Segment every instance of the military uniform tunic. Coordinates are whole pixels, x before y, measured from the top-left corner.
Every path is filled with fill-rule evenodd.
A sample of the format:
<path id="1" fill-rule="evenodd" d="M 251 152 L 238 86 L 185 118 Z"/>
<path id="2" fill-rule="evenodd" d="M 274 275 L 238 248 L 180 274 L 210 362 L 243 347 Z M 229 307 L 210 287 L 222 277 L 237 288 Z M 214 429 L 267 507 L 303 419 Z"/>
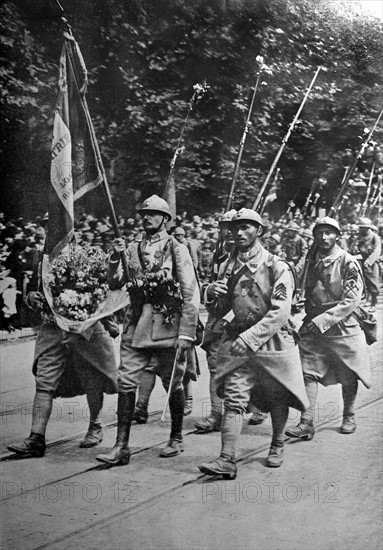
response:
<path id="1" fill-rule="evenodd" d="M 361 300 L 363 292 L 363 281 L 359 265 L 356 259 L 337 245 L 334 251 L 330 256 L 322 258 L 316 257 L 309 265 L 306 288 L 306 316 L 300 331 L 301 335 L 299 342 L 302 365 L 305 374 L 311 375 L 325 385 L 333 384 L 339 382 L 343 383 L 348 370 L 353 371 L 366 387 L 370 386 L 371 375 L 365 337 L 357 320 L 352 314 L 358 306 Z M 319 328 L 319 333 L 314 334 L 306 331 L 306 326 L 310 320 Z"/>
<path id="2" fill-rule="evenodd" d="M 281 247 L 283 252 L 283 259 L 293 264 L 295 267 L 298 278 L 303 271 L 304 265 L 305 256 L 307 252 L 307 246 L 306 242 L 303 238 L 296 234 L 293 238 L 286 238 L 283 242 Z"/>
<path id="3" fill-rule="evenodd" d="M 225 398 L 225 407 L 241 412 L 245 411 L 251 393 L 253 403 L 263 410 L 268 411 L 277 400 L 284 399 L 287 404 L 303 411 L 308 405 L 298 351 L 290 318 L 291 304 L 294 286 L 293 276 L 289 267 L 286 263 L 268 252 L 259 242 L 247 253 L 234 253 L 221 267 L 219 279 L 227 281 L 229 290 L 226 295 L 206 304 L 208 311 L 221 318 L 231 311 L 235 318 L 226 326 L 219 348 L 217 358 L 217 374 L 216 379 L 218 396 Z M 245 356 L 239 357 L 231 355 L 230 346 L 238 336 L 247 344 L 249 349 Z"/>
<path id="4" fill-rule="evenodd" d="M 178 336 L 192 341 L 195 337 L 200 300 L 199 289 L 190 255 L 185 245 L 170 237 L 165 229 L 151 236 L 145 234 L 142 243 L 131 243 L 126 252 L 128 265 L 131 278 L 138 282 L 143 280 L 145 273 L 156 271 L 159 265 L 169 278 L 176 278 L 180 284 L 183 299 L 183 303 L 178 332 Z M 164 387 L 168 388 L 175 355 L 174 343 L 164 344 L 157 348 L 146 348 L 141 346 L 148 335 L 140 331 L 140 320 L 135 317 L 132 306 L 128 306 L 125 314 L 121 344 L 121 360 L 119 368 L 119 391 L 124 393 L 134 390 L 139 386 L 142 371 L 148 367 L 152 358 L 156 357 L 158 361 L 158 371 L 161 376 Z M 119 288 L 126 282 L 120 262 L 109 261 L 109 283 L 112 289 Z M 177 377 L 174 381 L 173 390 L 182 387 L 182 368 L 177 368 Z"/>
<path id="5" fill-rule="evenodd" d="M 379 236 L 369 229 L 367 236 L 359 236 L 358 243 L 358 251 L 362 258 L 363 273 L 365 278 L 367 290 L 371 292 L 371 294 L 378 295 L 380 283 L 379 278 L 379 260 L 381 252 L 381 242 Z"/>

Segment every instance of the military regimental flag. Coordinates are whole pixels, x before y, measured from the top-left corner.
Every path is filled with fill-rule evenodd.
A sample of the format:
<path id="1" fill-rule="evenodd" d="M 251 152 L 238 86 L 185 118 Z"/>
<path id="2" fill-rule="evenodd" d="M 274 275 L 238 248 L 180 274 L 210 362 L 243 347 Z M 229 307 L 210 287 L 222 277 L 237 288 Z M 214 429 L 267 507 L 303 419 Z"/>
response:
<path id="1" fill-rule="evenodd" d="M 76 200 L 100 184 L 102 180 L 101 174 L 97 160 L 95 146 L 92 137 L 92 127 L 85 99 L 87 84 L 87 71 L 78 45 L 71 34 L 64 32 L 64 43 L 60 59 L 57 103 L 55 112 L 51 156 L 51 183 L 49 201 L 49 218 L 45 248 L 45 253 L 51 262 L 73 238 L 74 228 L 74 208 Z"/>

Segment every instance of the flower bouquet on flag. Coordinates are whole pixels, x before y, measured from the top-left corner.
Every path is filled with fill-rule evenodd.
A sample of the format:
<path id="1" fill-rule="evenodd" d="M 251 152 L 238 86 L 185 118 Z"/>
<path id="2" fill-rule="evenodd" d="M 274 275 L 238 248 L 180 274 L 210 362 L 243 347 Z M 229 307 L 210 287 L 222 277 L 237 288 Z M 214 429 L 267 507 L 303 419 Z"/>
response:
<path id="1" fill-rule="evenodd" d="M 85 247 L 70 244 L 50 264 L 44 259 L 43 274 L 43 283 L 45 296 L 58 326 L 69 332 L 83 333 L 89 330 L 99 320 L 128 305 L 130 301 L 128 294 L 121 290 L 110 291 L 107 281 L 107 256 L 101 248 L 89 246 Z"/>

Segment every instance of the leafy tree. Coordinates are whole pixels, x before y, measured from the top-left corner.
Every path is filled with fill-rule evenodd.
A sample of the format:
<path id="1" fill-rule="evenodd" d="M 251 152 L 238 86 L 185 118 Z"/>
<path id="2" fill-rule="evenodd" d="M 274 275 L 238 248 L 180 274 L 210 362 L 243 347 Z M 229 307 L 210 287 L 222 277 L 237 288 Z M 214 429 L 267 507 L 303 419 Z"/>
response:
<path id="1" fill-rule="evenodd" d="M 326 177 L 322 200 L 328 203 L 343 174 L 341 159 L 347 148 L 358 149 L 363 129 L 370 126 L 379 110 L 382 93 L 381 57 L 383 52 L 382 27 L 379 21 L 350 13 L 347 2 L 318 0 L 239 0 L 233 1 L 131 0 L 93 0 L 89 2 L 65 0 L 65 10 L 86 61 L 90 78 L 88 101 L 117 207 L 133 212 L 132 197 L 163 191 L 170 164 L 187 112 L 194 84 L 206 79 L 211 88 L 191 113 L 184 141 L 185 151 L 177 160 L 176 173 L 178 207 L 191 213 L 223 207 L 232 178 L 237 151 L 258 69 L 256 57 L 262 54 L 273 75 L 263 75 L 252 117 L 252 128 L 247 138 L 234 205 L 252 204 L 318 65 L 323 67 L 297 126 L 286 147 L 279 164 L 283 178 L 275 211 L 284 211 L 288 200 L 294 198 L 299 206 L 303 203 L 314 181 Z M 49 176 L 49 153 L 58 59 L 61 47 L 59 32 L 60 14 L 54 2 L 16 0 L 2 3 L 2 41 L 5 48 L 5 62 L 1 75 L 3 87 L 3 168 L 6 175 L 4 182 L 9 213 L 33 214 L 46 207 L 44 200 Z"/>

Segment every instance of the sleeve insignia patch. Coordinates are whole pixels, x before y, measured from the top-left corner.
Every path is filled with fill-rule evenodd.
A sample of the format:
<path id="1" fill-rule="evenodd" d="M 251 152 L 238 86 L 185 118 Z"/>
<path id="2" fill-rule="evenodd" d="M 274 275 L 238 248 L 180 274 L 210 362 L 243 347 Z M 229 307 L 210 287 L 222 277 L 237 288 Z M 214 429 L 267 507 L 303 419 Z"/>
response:
<path id="1" fill-rule="evenodd" d="M 276 299 L 287 299 L 287 291 L 286 287 L 284 283 L 279 283 L 275 289 L 274 291 L 274 295 Z"/>
<path id="2" fill-rule="evenodd" d="M 358 271 L 356 267 L 352 266 L 348 269 L 347 274 L 347 282 L 353 281 L 356 283 L 358 280 Z"/>

